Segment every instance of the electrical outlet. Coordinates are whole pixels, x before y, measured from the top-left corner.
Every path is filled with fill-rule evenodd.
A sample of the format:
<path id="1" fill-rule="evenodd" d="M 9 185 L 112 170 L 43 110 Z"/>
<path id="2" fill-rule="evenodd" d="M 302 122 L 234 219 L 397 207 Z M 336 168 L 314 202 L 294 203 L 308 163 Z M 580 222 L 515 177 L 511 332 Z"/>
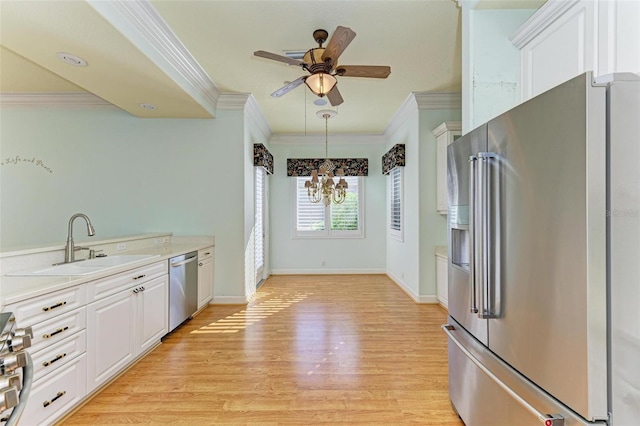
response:
<path id="1" fill-rule="evenodd" d="M 162 239 L 158 238 L 157 237 L 154 241 L 154 245 L 158 245 L 162 244 Z"/>
<path id="2" fill-rule="evenodd" d="M 325 267 L 326 265 L 326 261 L 323 260 L 321 263 L 321 266 Z"/>
<path id="3" fill-rule="evenodd" d="M 164 245 L 165 244 L 168 244 L 169 242 L 169 237 L 164 237 L 162 241 Z"/>
<path id="4" fill-rule="evenodd" d="M 118 251 L 122 251 L 126 250 L 126 243 L 121 243 L 117 244 L 117 246 L 116 250 Z"/>

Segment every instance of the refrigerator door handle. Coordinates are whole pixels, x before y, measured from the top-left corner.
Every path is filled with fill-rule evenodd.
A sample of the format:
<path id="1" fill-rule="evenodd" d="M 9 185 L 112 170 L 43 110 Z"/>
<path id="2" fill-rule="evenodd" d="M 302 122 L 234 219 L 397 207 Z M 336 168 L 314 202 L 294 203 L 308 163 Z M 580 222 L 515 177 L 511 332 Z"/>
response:
<path id="1" fill-rule="evenodd" d="M 501 388 L 512 398 L 516 401 L 524 408 L 538 418 L 544 426 L 564 426 L 564 418 L 560 415 L 556 414 L 554 415 L 542 413 L 530 404 L 501 380 L 475 357 L 456 337 L 452 331 L 455 330 L 455 326 L 448 324 L 441 325 L 442 330 L 446 333 L 450 341 L 456 345 L 461 352 L 485 374 Z"/>
<path id="2" fill-rule="evenodd" d="M 478 293 L 477 298 L 480 309 L 478 313 L 478 318 L 496 318 L 498 315 L 495 307 L 499 304 L 500 274 L 500 190 L 499 180 L 500 176 L 498 154 L 491 152 L 481 152 L 476 155 L 476 196 L 475 204 L 477 208 L 474 226 L 477 234 L 474 238 L 478 239 L 476 251 L 476 274 Z"/>
<path id="3" fill-rule="evenodd" d="M 468 227 L 469 243 L 469 282 L 470 288 L 469 292 L 470 298 L 470 312 L 474 314 L 478 314 L 477 291 L 476 282 L 477 278 L 476 267 L 476 243 L 477 239 L 475 234 L 476 230 L 475 220 L 477 216 L 475 211 L 476 207 L 476 196 L 477 192 L 476 187 L 476 172 L 477 156 L 469 156 L 469 223 Z"/>

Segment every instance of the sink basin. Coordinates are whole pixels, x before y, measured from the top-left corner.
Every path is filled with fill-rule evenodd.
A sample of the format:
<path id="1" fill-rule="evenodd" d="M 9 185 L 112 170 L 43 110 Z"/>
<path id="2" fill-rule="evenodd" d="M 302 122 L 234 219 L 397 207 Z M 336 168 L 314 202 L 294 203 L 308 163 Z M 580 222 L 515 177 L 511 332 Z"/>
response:
<path id="1" fill-rule="evenodd" d="M 71 263 L 67 263 L 30 271 L 10 273 L 11 276 L 30 276 L 34 275 L 49 276 L 86 275 L 102 271 L 108 269 L 135 263 L 144 260 L 156 257 L 160 255 L 116 255 L 92 259 Z"/>

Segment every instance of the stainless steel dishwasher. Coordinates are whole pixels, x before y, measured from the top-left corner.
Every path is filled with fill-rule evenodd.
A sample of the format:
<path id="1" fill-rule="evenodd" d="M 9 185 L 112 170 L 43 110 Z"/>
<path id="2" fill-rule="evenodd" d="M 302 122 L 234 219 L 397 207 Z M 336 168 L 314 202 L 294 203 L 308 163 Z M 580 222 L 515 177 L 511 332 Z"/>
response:
<path id="1" fill-rule="evenodd" d="M 191 252 L 184 255 L 174 257 L 169 260 L 169 332 L 172 331 L 196 312 L 197 308 L 198 275 L 197 252 Z"/>

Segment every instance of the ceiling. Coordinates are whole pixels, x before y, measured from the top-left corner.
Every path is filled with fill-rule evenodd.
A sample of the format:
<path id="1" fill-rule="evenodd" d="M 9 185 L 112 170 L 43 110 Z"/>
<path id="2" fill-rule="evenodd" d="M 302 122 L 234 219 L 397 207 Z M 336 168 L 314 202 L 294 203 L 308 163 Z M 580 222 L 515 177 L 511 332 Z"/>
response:
<path id="1" fill-rule="evenodd" d="M 252 94 L 274 134 L 299 134 L 324 132 L 324 121 L 316 117 L 317 110 L 328 108 L 337 110 L 338 115 L 330 121 L 330 131 L 338 133 L 381 133 L 404 100 L 413 92 L 461 91 L 461 10 L 454 0 L 334 1 L 218 1 L 141 0 L 133 1 L 39 1 L 1 0 L 0 5 L 0 93 L 91 93 L 138 117 L 209 118 L 217 116 L 218 109 L 234 94 Z M 358 34 L 339 59 L 342 65 L 390 65 L 392 74 L 386 79 L 337 77 L 344 103 L 335 108 L 313 104 L 318 98 L 302 85 L 280 98 L 270 97 L 271 92 L 305 74 L 301 68 L 253 56 L 255 50 L 264 50 L 279 54 L 291 50 L 306 50 L 317 46 L 312 36 L 314 29 L 326 29 L 330 36 L 337 25 L 348 26 Z M 87 67 L 70 66 L 55 57 L 58 52 L 70 53 L 87 60 Z M 155 105 L 155 110 L 140 108 L 141 103 Z"/>

